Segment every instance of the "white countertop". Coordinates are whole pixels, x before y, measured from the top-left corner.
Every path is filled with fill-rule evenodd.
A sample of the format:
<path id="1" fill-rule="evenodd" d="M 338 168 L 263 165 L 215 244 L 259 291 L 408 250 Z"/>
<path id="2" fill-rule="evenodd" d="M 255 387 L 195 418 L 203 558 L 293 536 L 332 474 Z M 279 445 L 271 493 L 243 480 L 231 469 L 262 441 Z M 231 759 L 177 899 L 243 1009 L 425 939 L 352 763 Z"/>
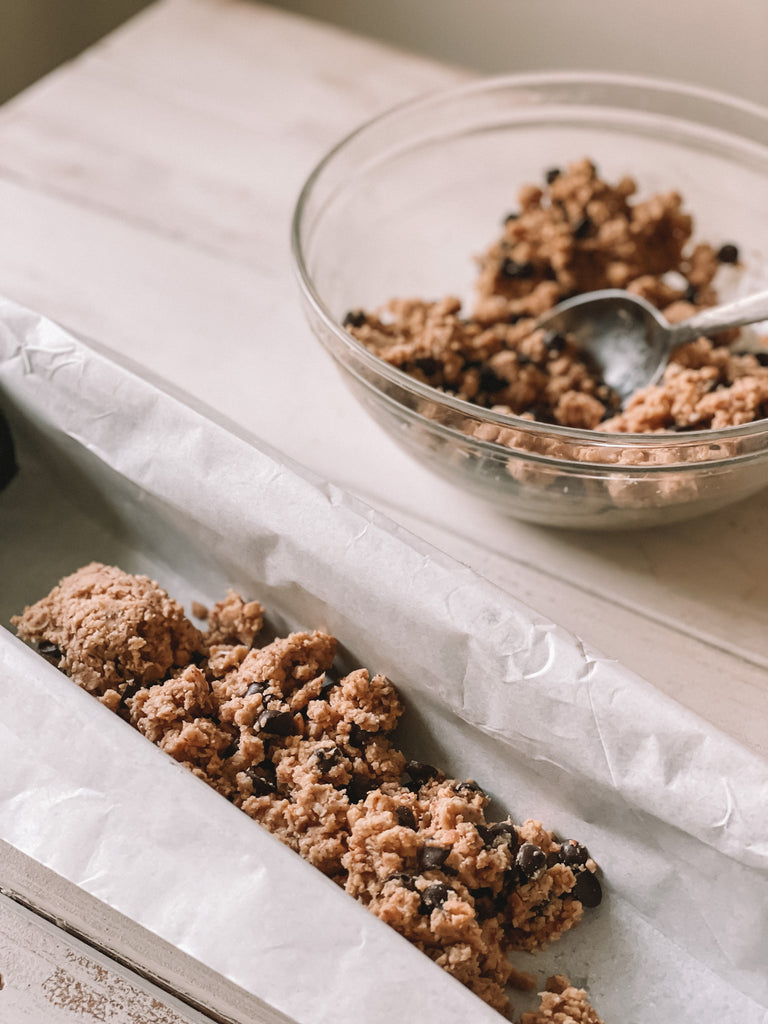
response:
<path id="1" fill-rule="evenodd" d="M 289 258 L 289 224 L 297 191 L 316 162 L 341 135 L 396 101 L 461 80 L 465 73 L 245 0 L 161 0 L 132 22 L 0 109 L 0 292 L 172 381 L 313 471 L 354 493 L 600 649 L 764 757 L 768 754 L 768 593 L 767 492 L 707 518 L 663 529 L 604 535 L 548 530 L 507 519 L 424 472 L 360 410 L 303 319 Z M 50 1020 L 54 1017 L 5 1017 L 0 989 L 0 1022 Z"/>

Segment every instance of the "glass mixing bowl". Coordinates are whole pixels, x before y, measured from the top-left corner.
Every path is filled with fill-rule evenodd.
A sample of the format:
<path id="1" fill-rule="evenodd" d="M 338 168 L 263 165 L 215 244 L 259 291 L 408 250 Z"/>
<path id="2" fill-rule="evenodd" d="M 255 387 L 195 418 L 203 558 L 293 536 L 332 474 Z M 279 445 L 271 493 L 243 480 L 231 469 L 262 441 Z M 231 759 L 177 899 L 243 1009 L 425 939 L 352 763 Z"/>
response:
<path id="1" fill-rule="evenodd" d="M 743 269 L 722 268 L 726 279 L 714 282 L 723 300 L 768 286 L 768 110 L 710 91 L 657 80 L 608 74 L 560 73 L 490 78 L 406 103 L 370 121 L 338 144 L 312 172 L 297 201 L 292 230 L 293 253 L 308 321 L 363 406 L 424 467 L 481 496 L 515 517 L 550 526 L 614 529 L 667 523 L 706 513 L 742 499 L 768 484 L 768 419 L 726 429 L 657 434 L 619 434 L 555 426 L 481 408 L 424 384 L 377 358 L 346 331 L 342 322 L 349 309 L 375 309 L 393 297 L 436 299 L 457 294 L 470 308 L 473 259 L 499 235 L 502 217 L 516 206 L 519 186 L 541 180 L 545 169 L 590 157 L 608 182 L 630 174 L 638 183 L 638 196 L 678 190 L 695 221 L 694 240 L 738 243 Z"/>

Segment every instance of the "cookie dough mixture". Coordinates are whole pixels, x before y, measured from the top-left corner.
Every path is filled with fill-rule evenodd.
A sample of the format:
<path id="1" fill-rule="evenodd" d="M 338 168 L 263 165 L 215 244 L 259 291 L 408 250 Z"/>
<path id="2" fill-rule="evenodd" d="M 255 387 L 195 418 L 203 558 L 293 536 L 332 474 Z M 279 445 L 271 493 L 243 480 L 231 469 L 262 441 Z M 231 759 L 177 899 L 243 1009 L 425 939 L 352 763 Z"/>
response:
<path id="1" fill-rule="evenodd" d="M 597 289 L 620 288 L 644 297 L 674 323 L 718 301 L 713 282 L 720 265 L 739 263 L 738 249 L 730 242 L 718 247 L 692 241 L 693 223 L 676 192 L 633 201 L 637 186 L 629 176 L 612 185 L 601 179 L 593 163 L 584 158 L 564 170 L 551 168 L 540 185 L 527 185 L 519 192 L 518 207 L 505 218 L 502 236 L 480 257 L 474 308 L 467 317 L 458 298 L 393 300 L 377 311 L 353 310 L 346 315 L 345 327 L 373 353 L 412 376 L 447 393 L 496 411 L 563 426 L 619 432 L 654 432 L 726 427 L 768 417 L 768 349 L 758 355 L 732 353 L 733 333 L 693 342 L 677 349 L 660 385 L 637 392 L 624 407 L 565 335 L 536 328 L 536 318 L 567 297 Z"/>
<path id="2" fill-rule="evenodd" d="M 542 995 L 541 1007 L 536 1011 L 522 1014 L 519 1024 L 604 1024 L 589 1004 L 585 991 L 572 986 L 568 979 L 560 974 L 548 979 L 546 990 Z"/>
<path id="3" fill-rule="evenodd" d="M 511 967 L 508 953 L 540 950 L 578 923 L 586 909 L 602 899 L 596 864 L 578 841 L 558 838 L 538 821 L 488 820 L 489 797 L 475 781 L 450 778 L 434 766 L 408 759 L 391 738 L 404 707 L 391 681 L 360 668 L 342 676 L 334 671 L 337 639 L 322 632 L 298 632 L 259 644 L 264 608 L 232 593 L 209 611 L 196 607 L 207 628 L 199 631 L 185 616 L 182 607 L 148 577 L 131 575 L 95 562 L 66 577 L 50 594 L 12 619 L 20 637 L 151 740 L 331 878 L 489 1004 L 508 1014 L 507 984 L 535 988 L 535 978 Z M 530 1017 L 529 1024 L 567 1017 Z M 573 1019 L 600 1024 L 595 1015 Z"/>

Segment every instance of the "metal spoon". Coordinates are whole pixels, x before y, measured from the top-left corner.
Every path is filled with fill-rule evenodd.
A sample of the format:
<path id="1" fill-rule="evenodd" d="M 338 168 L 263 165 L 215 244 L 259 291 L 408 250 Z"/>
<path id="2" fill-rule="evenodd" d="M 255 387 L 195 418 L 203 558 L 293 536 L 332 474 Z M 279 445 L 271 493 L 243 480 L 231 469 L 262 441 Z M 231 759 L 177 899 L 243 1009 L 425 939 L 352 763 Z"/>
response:
<path id="1" fill-rule="evenodd" d="M 584 294 L 564 301 L 538 319 L 538 326 L 571 336 L 576 345 L 590 356 L 606 383 L 616 391 L 623 402 L 638 389 L 659 381 L 674 347 L 703 335 L 708 336 L 728 329 L 768 319 L 768 290 L 699 312 L 677 324 L 670 324 L 658 310 L 645 300 L 620 289 L 605 289 Z"/>

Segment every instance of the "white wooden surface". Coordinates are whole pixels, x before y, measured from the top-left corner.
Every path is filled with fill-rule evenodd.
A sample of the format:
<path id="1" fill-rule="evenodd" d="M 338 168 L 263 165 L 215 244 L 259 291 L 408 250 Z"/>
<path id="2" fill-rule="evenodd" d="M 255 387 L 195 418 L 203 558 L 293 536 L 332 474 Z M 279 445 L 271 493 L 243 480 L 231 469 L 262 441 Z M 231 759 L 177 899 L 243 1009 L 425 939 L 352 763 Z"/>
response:
<path id="1" fill-rule="evenodd" d="M 664 529 L 609 536 L 555 532 L 508 520 L 425 473 L 364 416 L 303 321 L 290 266 L 287 234 L 295 195 L 314 164 L 340 135 L 397 100 L 457 81 L 465 74 L 266 6 L 235 0 L 162 0 L 114 35 L 0 109 L 0 291 L 168 378 L 326 478 L 337 482 L 633 669 L 755 751 L 768 755 L 768 592 L 767 493 L 706 519 Z M 5 1016 L 0 989 L 0 1022 L 57 1020 L 28 1005 L 26 1017 Z"/>
<path id="2" fill-rule="evenodd" d="M 71 1024 L 75 1021 L 98 1021 L 113 1024 L 211 1024 L 211 1020 L 69 935 L 5 896 L 0 896 L 0 1023 L 5 1024 Z"/>

